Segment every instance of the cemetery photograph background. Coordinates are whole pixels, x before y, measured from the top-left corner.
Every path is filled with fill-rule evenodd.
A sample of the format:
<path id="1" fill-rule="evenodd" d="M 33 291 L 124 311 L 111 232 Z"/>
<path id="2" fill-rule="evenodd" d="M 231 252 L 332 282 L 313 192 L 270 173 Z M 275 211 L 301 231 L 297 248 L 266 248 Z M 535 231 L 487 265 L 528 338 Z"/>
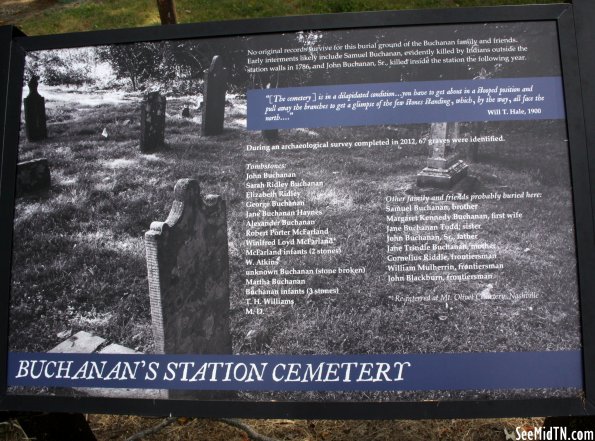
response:
<path id="1" fill-rule="evenodd" d="M 539 43 L 545 29 L 512 24 L 491 29 L 494 35 L 515 35 L 531 49 L 530 62 L 512 65 L 477 63 L 444 68 L 438 73 L 428 66 L 301 71 L 288 73 L 248 73 L 246 51 L 278 46 L 293 47 L 395 38 L 390 29 L 227 38 L 125 45 L 28 53 L 25 80 L 40 76 L 39 90 L 46 103 L 48 139 L 36 142 L 28 141 L 22 124 L 19 161 L 47 157 L 51 172 L 51 188 L 45 193 L 16 199 L 9 341 L 11 351 L 45 352 L 82 330 L 139 352 L 155 352 L 149 303 L 144 235 L 153 221 L 165 221 L 173 201 L 173 187 L 179 179 L 196 178 L 203 194 L 219 194 L 227 206 L 231 334 L 233 354 L 389 354 L 500 351 L 504 352 L 579 349 L 580 341 L 570 181 L 565 122 L 561 120 L 491 122 L 481 125 L 461 124 L 461 132 L 504 135 L 507 142 L 480 144 L 479 161 L 470 165 L 470 181 L 452 192 L 538 191 L 548 196 L 540 201 L 507 201 L 506 210 L 525 213 L 519 223 L 491 224 L 480 234 L 497 245 L 505 268 L 493 284 L 466 282 L 400 284 L 387 282 L 385 195 L 445 194 L 441 189 L 424 193 L 416 187 L 416 176 L 425 165 L 429 152 L 425 145 L 282 151 L 250 151 L 246 146 L 271 144 L 265 132 L 247 130 L 246 90 L 311 85 L 560 75 L 554 47 Z M 326 182 L 323 188 L 303 189 L 309 209 L 321 211 L 320 224 L 329 230 L 342 253 L 312 258 L 284 257 L 284 267 L 340 267 L 365 268 L 365 272 L 352 275 L 316 275 L 307 279 L 309 288 L 339 287 L 340 295 L 311 295 L 294 298 L 293 304 L 276 306 L 259 315 L 246 314 L 246 163 L 287 164 L 301 179 Z M 272 143 L 298 143 L 393 138 L 428 139 L 431 124 L 395 125 L 284 129 Z M 201 134 L 204 86 L 203 73 L 218 54 L 228 73 L 223 132 L 214 137 Z M 154 90 L 166 97 L 165 146 L 153 152 L 140 151 L 140 105 L 145 96 Z M 511 301 L 404 302 L 397 299 L 406 296 L 480 294 L 486 290 L 500 293 L 537 293 L 538 297 Z M 497 211 L 498 202 L 484 202 L 478 212 Z M 428 29 L 409 29 L 408 38 L 421 38 Z M 437 38 L 452 32 L 447 26 L 432 30 Z M 470 35 L 484 35 L 480 25 L 464 30 Z M 456 393 L 428 394 L 423 397 L 457 397 Z M 548 41 L 555 41 L 555 29 L 546 29 Z M 520 391 L 520 396 L 555 393 Z M 573 396 L 579 391 L 560 391 Z M 485 391 L 478 394 L 502 396 Z"/>

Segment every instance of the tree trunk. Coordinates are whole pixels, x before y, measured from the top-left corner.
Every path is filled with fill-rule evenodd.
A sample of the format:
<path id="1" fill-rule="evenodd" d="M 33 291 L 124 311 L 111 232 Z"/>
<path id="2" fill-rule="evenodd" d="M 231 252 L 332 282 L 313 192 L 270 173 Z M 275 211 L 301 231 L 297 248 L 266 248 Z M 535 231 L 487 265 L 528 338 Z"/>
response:
<path id="1" fill-rule="evenodd" d="M 157 0 L 157 4 L 160 16 L 161 23 L 162 25 L 169 24 L 177 24 L 177 18 L 175 6 L 175 0 Z"/>

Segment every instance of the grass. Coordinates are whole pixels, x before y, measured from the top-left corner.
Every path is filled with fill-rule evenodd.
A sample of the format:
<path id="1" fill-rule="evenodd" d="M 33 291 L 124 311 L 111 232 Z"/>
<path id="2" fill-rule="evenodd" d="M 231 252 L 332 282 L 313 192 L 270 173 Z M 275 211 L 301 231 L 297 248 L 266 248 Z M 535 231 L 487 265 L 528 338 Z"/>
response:
<path id="1" fill-rule="evenodd" d="M 400 0 L 290 0 L 286 1 L 266 0 L 248 0 L 240 2 L 236 0 L 176 0 L 176 5 L 179 23 L 188 23 L 221 20 L 344 12 L 458 7 L 531 4 L 544 3 L 555 3 L 556 0 Z M 39 35 L 83 31 L 147 26 L 159 24 L 159 16 L 154 0 L 81 0 L 73 3 L 65 4 L 25 18 L 15 23 L 28 35 Z"/>

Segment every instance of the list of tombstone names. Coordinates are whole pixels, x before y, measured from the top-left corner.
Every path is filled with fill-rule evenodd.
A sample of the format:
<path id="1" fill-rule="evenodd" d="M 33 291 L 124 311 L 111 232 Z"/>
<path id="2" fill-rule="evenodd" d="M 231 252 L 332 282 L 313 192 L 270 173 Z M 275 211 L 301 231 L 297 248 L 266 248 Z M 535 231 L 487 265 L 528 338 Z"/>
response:
<path id="1" fill-rule="evenodd" d="M 246 314 L 264 314 L 267 308 L 293 304 L 306 296 L 339 294 L 339 287 L 330 284 L 315 287 L 310 284 L 310 277 L 365 272 L 364 268 L 349 268 L 321 266 L 311 264 L 317 257 L 339 255 L 343 252 L 331 228 L 322 219 L 324 212 L 311 206 L 306 193 L 322 189 L 328 184 L 323 180 L 303 178 L 286 163 L 251 162 L 245 165 L 245 241 L 244 239 Z"/>
<path id="2" fill-rule="evenodd" d="M 378 217 L 371 215 L 367 222 L 371 229 L 382 227 L 385 240 L 374 245 L 385 252 L 386 264 L 383 269 L 385 282 L 395 288 L 392 299 L 399 302 L 469 300 L 518 300 L 539 297 L 535 292 L 499 296 L 490 289 L 508 269 L 502 251 L 490 232 L 494 229 L 515 229 L 528 215 L 517 203 L 523 201 L 522 207 L 529 207 L 544 198 L 542 192 L 509 190 L 469 194 L 450 192 L 429 195 L 387 194 L 373 196 L 383 201 L 385 225 L 376 225 Z M 273 308 L 294 305 L 315 295 L 343 295 L 338 275 L 353 276 L 370 272 L 366 265 L 355 266 L 328 263 L 350 261 L 330 222 L 325 220 L 325 210 L 314 206 L 311 195 L 336 186 L 332 179 L 314 179 L 302 176 L 286 162 L 253 162 L 245 163 L 244 240 L 245 275 L 244 280 L 245 314 L 265 314 Z M 429 283 L 481 282 L 487 287 L 482 291 L 459 295 L 456 299 L 445 296 L 432 295 L 413 297 L 400 294 L 402 285 Z M 311 283 L 314 276 L 325 281 L 323 286 Z M 337 256 L 335 260 L 319 259 L 323 256 Z"/>
<path id="3" fill-rule="evenodd" d="M 512 294 L 501 296 L 490 291 L 495 281 L 507 269 L 501 257 L 502 251 L 488 232 L 494 229 L 513 229 L 527 214 L 515 207 L 507 207 L 507 201 L 525 201 L 527 206 L 543 197 L 542 192 L 522 191 L 499 191 L 475 194 L 449 193 L 434 195 L 386 195 L 385 200 L 386 224 L 387 279 L 389 283 L 456 282 L 481 281 L 486 283 L 487 289 L 477 293 L 461 294 L 455 299 L 445 296 L 430 295 L 414 297 L 393 296 L 394 301 L 495 300 L 516 300 L 526 298 L 537 298 L 537 293 Z"/>

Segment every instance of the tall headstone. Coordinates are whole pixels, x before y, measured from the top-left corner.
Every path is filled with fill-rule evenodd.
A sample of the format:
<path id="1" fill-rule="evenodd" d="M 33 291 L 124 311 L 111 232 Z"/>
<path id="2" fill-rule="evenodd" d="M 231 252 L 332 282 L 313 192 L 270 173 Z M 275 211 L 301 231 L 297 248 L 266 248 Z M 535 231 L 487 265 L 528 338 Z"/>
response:
<path id="1" fill-rule="evenodd" d="M 223 131 L 225 111 L 225 98 L 227 87 L 227 72 L 223 65 L 220 55 L 213 56 L 209 69 L 205 71 L 203 99 L 202 122 L 202 136 L 209 136 L 221 134 Z"/>
<path id="2" fill-rule="evenodd" d="M 458 139 L 460 139 L 461 127 L 461 123 L 459 122 L 447 123 L 447 137 L 450 141 L 449 146 L 451 151 L 456 149 L 458 143 Z"/>
<path id="3" fill-rule="evenodd" d="M 467 161 L 471 162 L 472 163 L 478 162 L 479 158 L 479 143 L 475 142 L 471 143 L 469 143 L 467 151 Z"/>
<path id="4" fill-rule="evenodd" d="M 151 312 L 156 352 L 167 354 L 231 354 L 229 274 L 226 208 L 225 203 L 220 196 L 208 195 L 203 198 L 197 180 L 180 179 L 174 189 L 174 202 L 166 222 L 153 222 L 145 236 Z M 170 392 L 170 397 L 198 396 L 195 391 L 182 392 Z M 204 392 L 201 396 L 218 397 Z"/>
<path id="5" fill-rule="evenodd" d="M 474 163 L 479 161 L 479 142 L 475 141 L 468 144 L 467 149 L 466 160 L 469 162 Z M 471 136 L 476 136 L 480 131 L 481 123 L 475 122 L 469 122 L 468 125 L 469 131 Z"/>
<path id="6" fill-rule="evenodd" d="M 47 124 L 45 106 L 45 99 L 38 93 L 38 76 L 32 76 L 28 83 L 29 90 L 29 94 L 24 100 L 25 122 L 26 134 L 29 141 L 39 141 L 47 138 Z"/>
<path id="7" fill-rule="evenodd" d="M 449 127 L 449 123 L 443 122 L 441 123 L 432 123 L 430 130 L 430 139 L 432 142 L 430 148 L 430 156 L 427 160 L 426 166 L 417 176 L 417 185 L 421 187 L 449 188 L 459 181 L 467 175 L 468 167 L 463 161 L 458 158 L 451 143 L 444 141 L 455 136 L 458 131 L 457 125 Z"/>
<path id="8" fill-rule="evenodd" d="M 165 122 L 166 98 L 158 92 L 149 92 L 141 104 L 141 125 L 140 148 L 141 152 L 150 152 L 162 149 L 165 144 Z"/>
<path id="9" fill-rule="evenodd" d="M 50 189 L 51 177 L 49 165 L 47 159 L 43 158 L 33 160 L 21 162 L 17 164 L 16 189 L 17 197 L 22 196 L 39 194 Z"/>

